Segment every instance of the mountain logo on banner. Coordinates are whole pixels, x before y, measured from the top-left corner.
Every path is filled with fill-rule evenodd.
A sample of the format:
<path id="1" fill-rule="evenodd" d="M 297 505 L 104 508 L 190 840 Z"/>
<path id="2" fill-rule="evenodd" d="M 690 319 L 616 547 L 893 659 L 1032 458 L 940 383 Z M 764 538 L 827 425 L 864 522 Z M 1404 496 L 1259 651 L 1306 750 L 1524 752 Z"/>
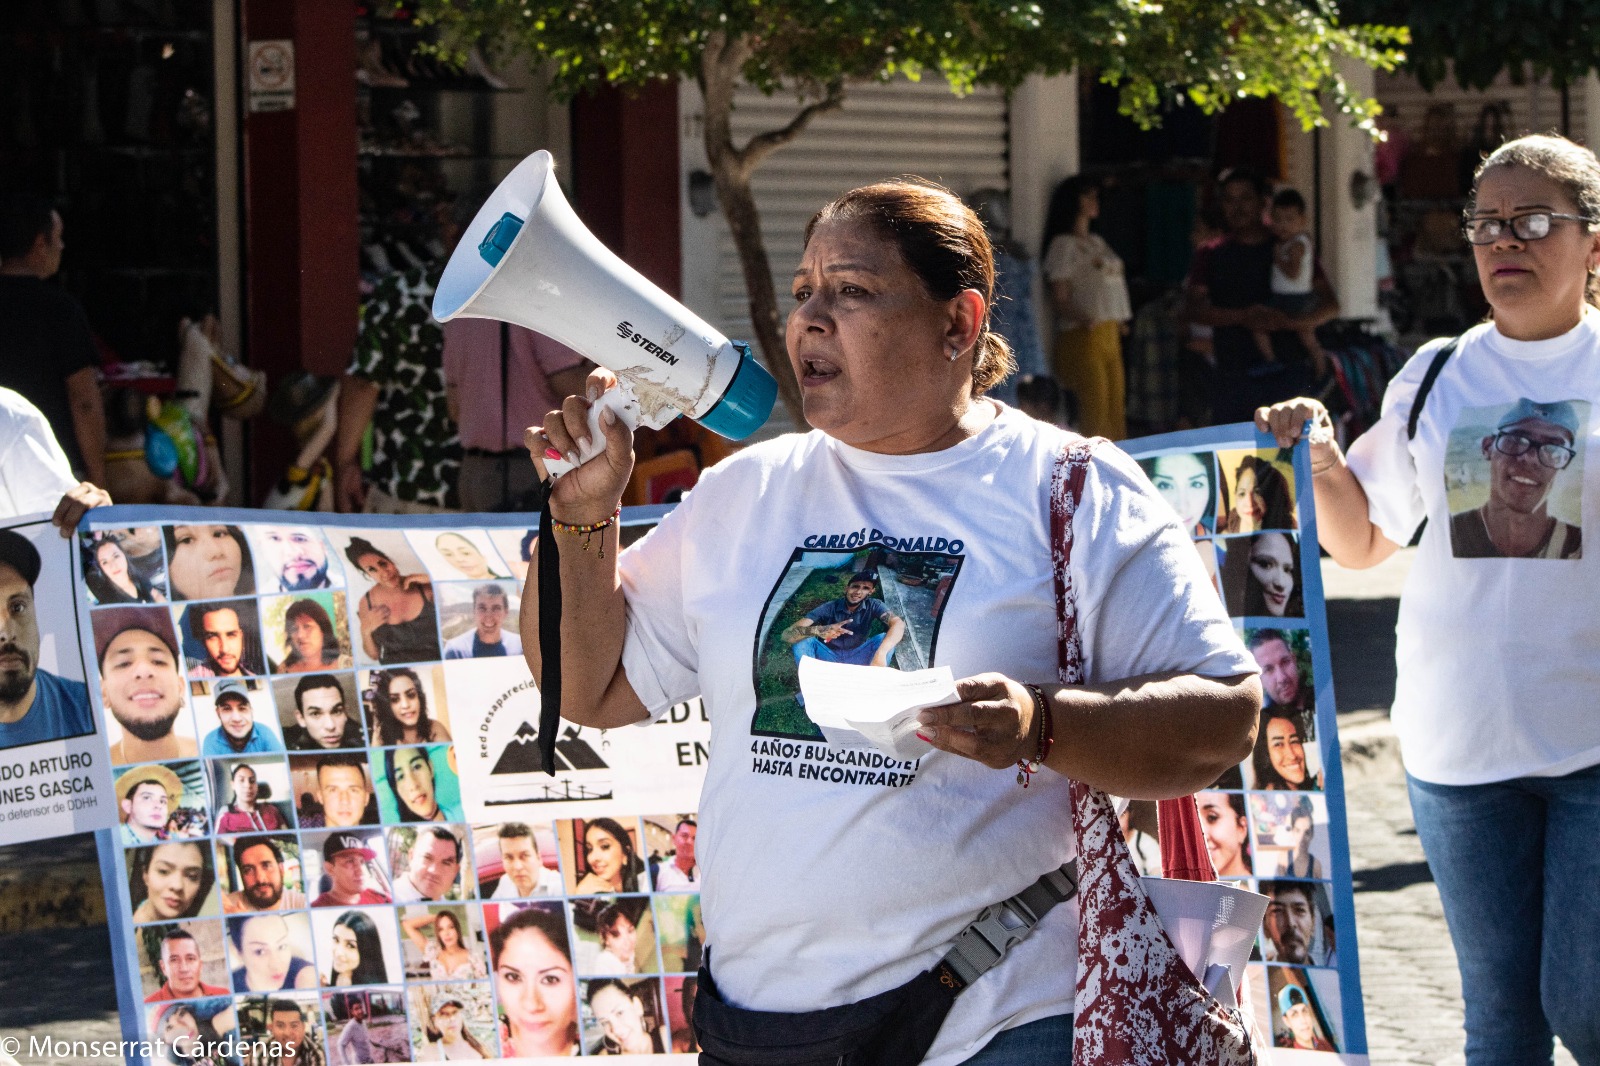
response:
<path id="1" fill-rule="evenodd" d="M 535 773 L 540 770 L 537 729 L 525 719 L 518 727 L 491 770 L 492 775 Z M 558 770 L 585 770 L 608 769 L 608 765 L 589 743 L 581 738 L 576 727 L 569 726 L 557 741 L 555 762 Z"/>

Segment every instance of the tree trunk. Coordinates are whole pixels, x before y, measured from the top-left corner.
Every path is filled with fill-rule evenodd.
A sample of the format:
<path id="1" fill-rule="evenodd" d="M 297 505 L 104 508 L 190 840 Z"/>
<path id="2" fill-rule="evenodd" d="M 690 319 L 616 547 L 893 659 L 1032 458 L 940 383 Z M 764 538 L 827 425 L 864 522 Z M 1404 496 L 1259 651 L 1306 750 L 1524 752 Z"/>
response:
<path id="1" fill-rule="evenodd" d="M 765 249 L 759 214 L 748 177 L 741 173 L 742 168 L 713 158 L 711 165 L 721 207 L 737 250 L 747 294 L 755 343 L 777 382 L 779 394 L 795 426 L 802 429 L 806 427 L 799 387 L 789 362 L 768 255 Z"/>
<path id="2" fill-rule="evenodd" d="M 733 143 L 731 128 L 733 94 L 750 51 L 748 40 L 712 33 L 703 52 L 699 82 L 705 104 L 704 131 L 706 149 L 721 208 L 738 251 L 757 348 L 777 382 L 779 395 L 796 427 L 806 427 L 799 388 L 788 359 L 769 259 L 765 250 L 759 213 L 751 189 L 751 174 L 764 157 L 799 134 L 817 114 L 840 107 L 844 96 L 839 86 L 831 86 L 823 99 L 803 107 L 786 127 L 754 136 L 742 149 Z"/>

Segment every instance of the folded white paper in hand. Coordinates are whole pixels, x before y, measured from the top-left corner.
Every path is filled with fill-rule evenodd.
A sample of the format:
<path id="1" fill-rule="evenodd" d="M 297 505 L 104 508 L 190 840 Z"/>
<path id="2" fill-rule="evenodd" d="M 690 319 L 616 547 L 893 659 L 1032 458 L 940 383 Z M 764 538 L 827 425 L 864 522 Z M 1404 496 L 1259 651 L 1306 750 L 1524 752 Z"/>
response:
<path id="1" fill-rule="evenodd" d="M 1202 882 L 1145 876 L 1140 880 L 1163 926 L 1179 954 L 1190 969 L 1219 1000 L 1231 1006 L 1236 1004 L 1235 990 L 1242 987 L 1245 967 L 1269 902 L 1267 897 L 1222 881 Z"/>
<path id="2" fill-rule="evenodd" d="M 831 744 L 846 747 L 873 747 L 896 759 L 911 761 L 933 750 L 931 745 L 915 736 L 919 726 L 917 715 L 922 708 L 956 702 L 955 680 L 949 666 L 907 672 L 887 667 L 858 666 L 805 657 L 800 660 L 798 670 L 805 711 Z"/>

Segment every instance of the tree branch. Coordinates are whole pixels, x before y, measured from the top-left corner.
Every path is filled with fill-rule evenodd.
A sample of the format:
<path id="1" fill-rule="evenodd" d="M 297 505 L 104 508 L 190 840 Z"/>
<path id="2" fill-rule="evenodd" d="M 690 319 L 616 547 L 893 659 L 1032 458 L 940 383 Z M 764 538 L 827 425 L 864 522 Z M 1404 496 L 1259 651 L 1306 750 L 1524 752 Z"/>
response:
<path id="1" fill-rule="evenodd" d="M 752 137 L 738 153 L 739 162 L 746 175 L 750 174 L 766 156 L 778 148 L 790 142 L 804 130 L 817 115 L 840 108 L 844 100 L 844 90 L 841 83 L 832 83 L 828 88 L 826 96 L 821 100 L 806 106 L 786 125 L 780 129 L 767 131 Z"/>

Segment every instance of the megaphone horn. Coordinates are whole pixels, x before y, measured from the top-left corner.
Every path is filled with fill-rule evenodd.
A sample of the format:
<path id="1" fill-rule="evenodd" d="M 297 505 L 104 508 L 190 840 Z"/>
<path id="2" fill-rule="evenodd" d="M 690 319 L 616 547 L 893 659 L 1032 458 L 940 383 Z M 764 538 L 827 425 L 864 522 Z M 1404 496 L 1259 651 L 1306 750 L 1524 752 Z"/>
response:
<path id="1" fill-rule="evenodd" d="M 498 320 L 524 326 L 561 342 L 616 373 L 620 384 L 591 409 L 589 458 L 604 446 L 597 419 L 603 406 L 614 410 L 631 426 L 662 427 L 680 412 L 729 439 L 744 439 L 767 421 L 776 396 L 776 383 L 745 343 L 731 341 L 610 251 L 579 221 L 555 180 L 551 154 L 541 149 L 528 157 L 509 174 L 475 216 L 452 255 L 434 294 L 433 314 L 441 322 L 461 316 Z M 545 465 L 554 475 L 566 471 L 568 464 L 551 461 Z"/>

